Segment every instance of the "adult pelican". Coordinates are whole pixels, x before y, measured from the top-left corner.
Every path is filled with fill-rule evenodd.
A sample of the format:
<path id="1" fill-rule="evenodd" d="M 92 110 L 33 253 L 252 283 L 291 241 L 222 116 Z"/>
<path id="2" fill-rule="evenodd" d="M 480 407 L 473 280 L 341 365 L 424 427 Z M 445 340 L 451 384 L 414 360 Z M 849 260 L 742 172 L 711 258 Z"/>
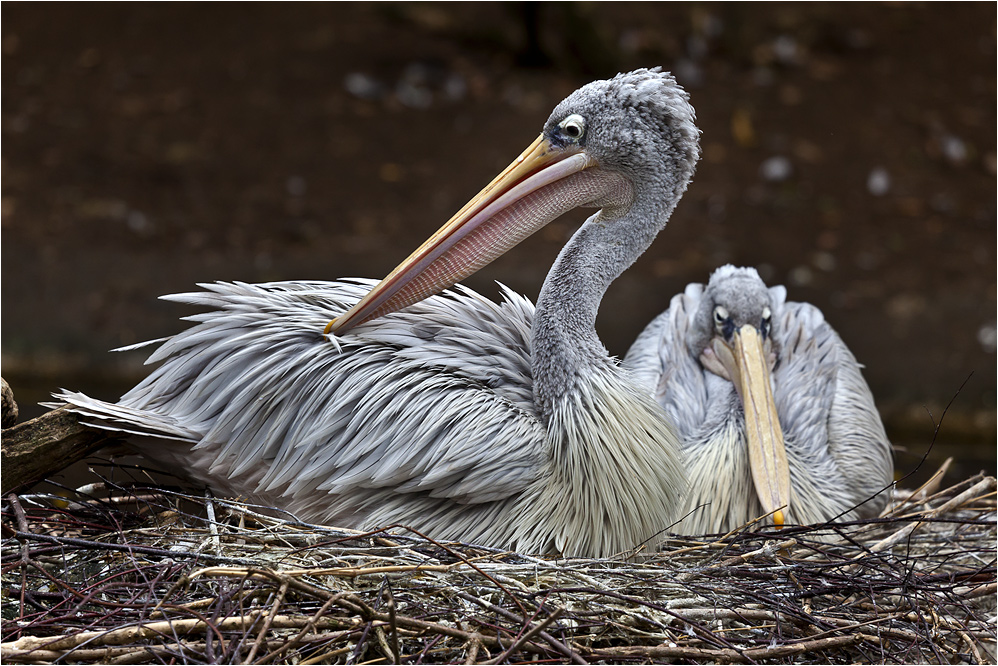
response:
<path id="1" fill-rule="evenodd" d="M 684 500 L 686 517 L 676 528 L 690 535 L 729 531 L 771 511 L 775 522 L 819 523 L 840 516 L 845 520 L 877 516 L 886 504 L 893 475 L 892 451 L 872 396 L 853 355 L 814 305 L 787 301 L 784 286 L 767 288 L 755 269 L 725 266 L 714 271 L 707 285 L 693 284 L 671 299 L 670 307 L 648 325 L 631 347 L 623 363 L 665 409 L 681 436 L 691 488 Z"/>
<path id="2" fill-rule="evenodd" d="M 143 452 L 217 489 L 288 510 L 306 520 L 366 528 L 402 524 L 439 539 L 457 539 L 524 551 L 596 557 L 611 556 L 656 540 L 670 525 L 686 489 L 679 443 L 660 406 L 609 355 L 593 329 L 598 308 L 607 286 L 647 248 L 666 223 L 692 177 L 699 154 L 699 133 L 688 97 L 669 73 L 643 69 L 584 86 L 557 105 L 536 142 L 375 288 L 364 281 L 204 284 L 206 291 L 166 298 L 212 309 L 190 318 L 196 325 L 164 342 L 148 361 L 163 363 L 115 405 L 66 392 L 59 395 L 95 425 L 131 433 Z M 536 306 L 508 292 L 497 305 L 464 288 L 431 297 L 468 276 L 562 213 L 579 206 L 598 208 L 563 248 L 542 286 Z"/>

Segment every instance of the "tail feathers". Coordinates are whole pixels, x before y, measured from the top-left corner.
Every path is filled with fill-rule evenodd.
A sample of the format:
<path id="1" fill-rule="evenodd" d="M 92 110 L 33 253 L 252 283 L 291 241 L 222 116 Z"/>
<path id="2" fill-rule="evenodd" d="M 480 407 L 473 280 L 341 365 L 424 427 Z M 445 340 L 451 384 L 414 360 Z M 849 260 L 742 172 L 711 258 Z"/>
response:
<path id="1" fill-rule="evenodd" d="M 83 417 L 80 422 L 92 427 L 130 434 L 177 440 L 188 442 L 198 442 L 201 438 L 201 434 L 183 426 L 174 418 L 156 413 L 98 400 L 81 393 L 64 390 L 52 396 L 68 404 L 69 410 Z M 63 406 L 50 403 L 46 406 Z"/>

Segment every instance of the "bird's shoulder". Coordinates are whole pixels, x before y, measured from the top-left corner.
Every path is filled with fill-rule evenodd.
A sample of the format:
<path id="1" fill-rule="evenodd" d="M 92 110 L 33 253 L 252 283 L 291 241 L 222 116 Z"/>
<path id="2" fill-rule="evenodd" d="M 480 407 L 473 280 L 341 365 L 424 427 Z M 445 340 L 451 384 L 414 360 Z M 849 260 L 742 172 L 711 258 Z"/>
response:
<path id="1" fill-rule="evenodd" d="M 703 294 L 704 284 L 690 283 L 683 292 L 672 297 L 668 308 L 653 319 L 640 333 L 624 357 L 623 364 L 642 385 L 655 388 L 668 380 L 668 376 L 679 368 L 696 364 L 694 358 L 690 355 L 687 342 L 699 304 Z"/>
<path id="2" fill-rule="evenodd" d="M 862 367 L 838 333 L 832 327 L 818 308 L 808 303 L 784 302 L 774 309 L 774 338 L 778 351 L 778 360 L 773 372 L 777 406 L 782 421 L 800 429 L 809 429 L 823 437 L 836 437 L 836 430 L 861 430 L 876 434 L 877 439 L 884 439 L 882 428 L 869 387 L 862 375 Z"/>
<path id="3" fill-rule="evenodd" d="M 821 311 L 811 304 L 786 302 L 780 309 L 782 332 L 778 341 L 781 347 L 778 366 L 774 371 L 777 407 L 789 447 L 809 444 L 810 452 L 826 450 L 840 470 L 849 470 L 841 476 L 845 486 L 837 492 L 847 491 L 851 502 L 861 502 L 891 483 L 893 476 L 893 453 L 871 391 L 862 374 L 862 367 L 844 341 L 826 320 Z M 887 501 L 887 495 L 882 495 L 858 509 L 858 515 L 866 517 L 877 515 Z"/>
<path id="4" fill-rule="evenodd" d="M 808 381 L 833 381 L 844 364 L 855 362 L 838 333 L 829 323 L 820 309 L 810 303 L 787 301 L 783 287 L 770 288 L 772 296 L 773 323 L 770 330 L 777 353 L 777 362 L 774 372 L 778 382 L 782 380 L 787 381 L 791 377 L 799 377 Z"/>
<path id="5" fill-rule="evenodd" d="M 377 356 L 405 360 L 445 372 L 492 391 L 530 413 L 533 409 L 531 366 L 531 332 L 535 307 L 529 300 L 500 284 L 502 300 L 497 303 L 461 285 L 401 310 L 359 325 L 345 336 L 333 338 L 331 346 L 350 358 Z M 377 284 L 373 279 L 353 278 L 334 281 L 290 281 L 263 283 L 221 282 L 200 285 L 204 291 L 169 295 L 164 299 L 210 309 L 183 319 L 201 324 L 168 339 L 151 342 L 165 342 L 147 361 L 153 364 L 192 345 L 240 345 L 247 337 L 276 343 L 281 338 L 322 342 L 319 334 L 327 323 L 343 313 Z M 238 328 L 246 329 L 244 335 L 235 334 Z"/>
<path id="6" fill-rule="evenodd" d="M 771 331 L 777 358 L 773 372 L 775 397 L 782 422 L 804 428 L 824 431 L 824 422 L 834 400 L 840 365 L 841 342 L 839 336 L 826 321 L 820 309 L 808 303 L 787 301 L 783 287 L 770 288 L 772 299 L 773 321 Z"/>
<path id="7" fill-rule="evenodd" d="M 691 351 L 689 338 L 692 332 L 695 318 L 703 294 L 704 284 L 690 283 L 683 292 L 672 297 L 668 308 L 652 320 L 637 338 L 624 358 L 623 365 L 639 385 L 645 389 L 675 420 L 679 428 L 688 434 L 694 428 L 693 423 L 701 420 L 708 401 L 708 379 L 698 359 Z"/>

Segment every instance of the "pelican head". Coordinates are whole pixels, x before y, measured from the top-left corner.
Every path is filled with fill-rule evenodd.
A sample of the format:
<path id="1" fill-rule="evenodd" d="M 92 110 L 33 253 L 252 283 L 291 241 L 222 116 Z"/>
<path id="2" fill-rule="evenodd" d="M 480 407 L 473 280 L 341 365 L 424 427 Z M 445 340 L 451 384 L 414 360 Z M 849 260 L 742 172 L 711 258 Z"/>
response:
<path id="1" fill-rule="evenodd" d="M 629 217 L 651 228 L 634 234 L 636 251 L 623 267 L 613 266 L 614 274 L 605 276 L 607 284 L 639 255 L 665 223 L 690 180 L 700 152 L 694 112 L 687 95 L 671 75 L 657 68 L 637 70 L 605 81 L 592 82 L 571 94 L 554 109 L 539 137 L 502 172 L 348 312 L 328 324 L 324 332 L 341 335 L 363 322 L 398 310 L 448 288 L 487 265 L 558 216 L 578 206 L 603 208 L 605 218 L 618 219 L 643 195 L 647 200 L 646 215 Z"/>
<path id="2" fill-rule="evenodd" d="M 706 369 L 734 384 L 743 406 L 753 481 L 762 506 L 768 512 L 772 512 L 774 524 L 781 527 L 790 501 L 790 474 L 782 431 L 776 411 L 771 375 L 777 356 L 771 335 L 772 317 L 772 302 L 769 290 L 753 268 L 738 268 L 728 265 L 717 269 L 711 276 L 694 321 L 694 333 L 690 338 L 690 349 Z"/>

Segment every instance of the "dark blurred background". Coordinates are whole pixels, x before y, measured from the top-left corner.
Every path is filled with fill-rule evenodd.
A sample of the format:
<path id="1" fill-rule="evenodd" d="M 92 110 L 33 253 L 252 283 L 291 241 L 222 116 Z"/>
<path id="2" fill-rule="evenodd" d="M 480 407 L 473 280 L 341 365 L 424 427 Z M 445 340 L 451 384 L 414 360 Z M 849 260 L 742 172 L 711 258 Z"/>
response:
<path id="1" fill-rule="evenodd" d="M 996 344 L 996 7 L 994 3 L 695 4 L 691 3 L 54 4 L 2 3 L 2 370 L 27 418 L 42 412 L 32 404 L 57 387 L 79 388 L 106 399 L 115 398 L 143 375 L 143 353 L 107 354 L 108 349 L 180 331 L 185 310 L 155 298 L 209 280 L 329 279 L 344 276 L 381 277 L 534 139 L 553 105 L 582 83 L 640 66 L 663 65 L 690 91 L 703 133 L 704 158 L 689 192 L 656 244 L 610 290 L 597 325 L 610 351 L 622 356 L 638 332 L 686 283 L 703 281 L 724 262 L 756 266 L 769 284 L 785 283 L 792 298 L 820 306 L 861 362 L 898 450 L 898 469 L 912 469 L 934 439 L 935 425 L 949 406 L 928 465 L 956 456 L 955 477 L 995 468 Z M 467 283 L 493 297 L 496 279 L 534 298 L 550 263 L 584 213 L 556 222 Z"/>

